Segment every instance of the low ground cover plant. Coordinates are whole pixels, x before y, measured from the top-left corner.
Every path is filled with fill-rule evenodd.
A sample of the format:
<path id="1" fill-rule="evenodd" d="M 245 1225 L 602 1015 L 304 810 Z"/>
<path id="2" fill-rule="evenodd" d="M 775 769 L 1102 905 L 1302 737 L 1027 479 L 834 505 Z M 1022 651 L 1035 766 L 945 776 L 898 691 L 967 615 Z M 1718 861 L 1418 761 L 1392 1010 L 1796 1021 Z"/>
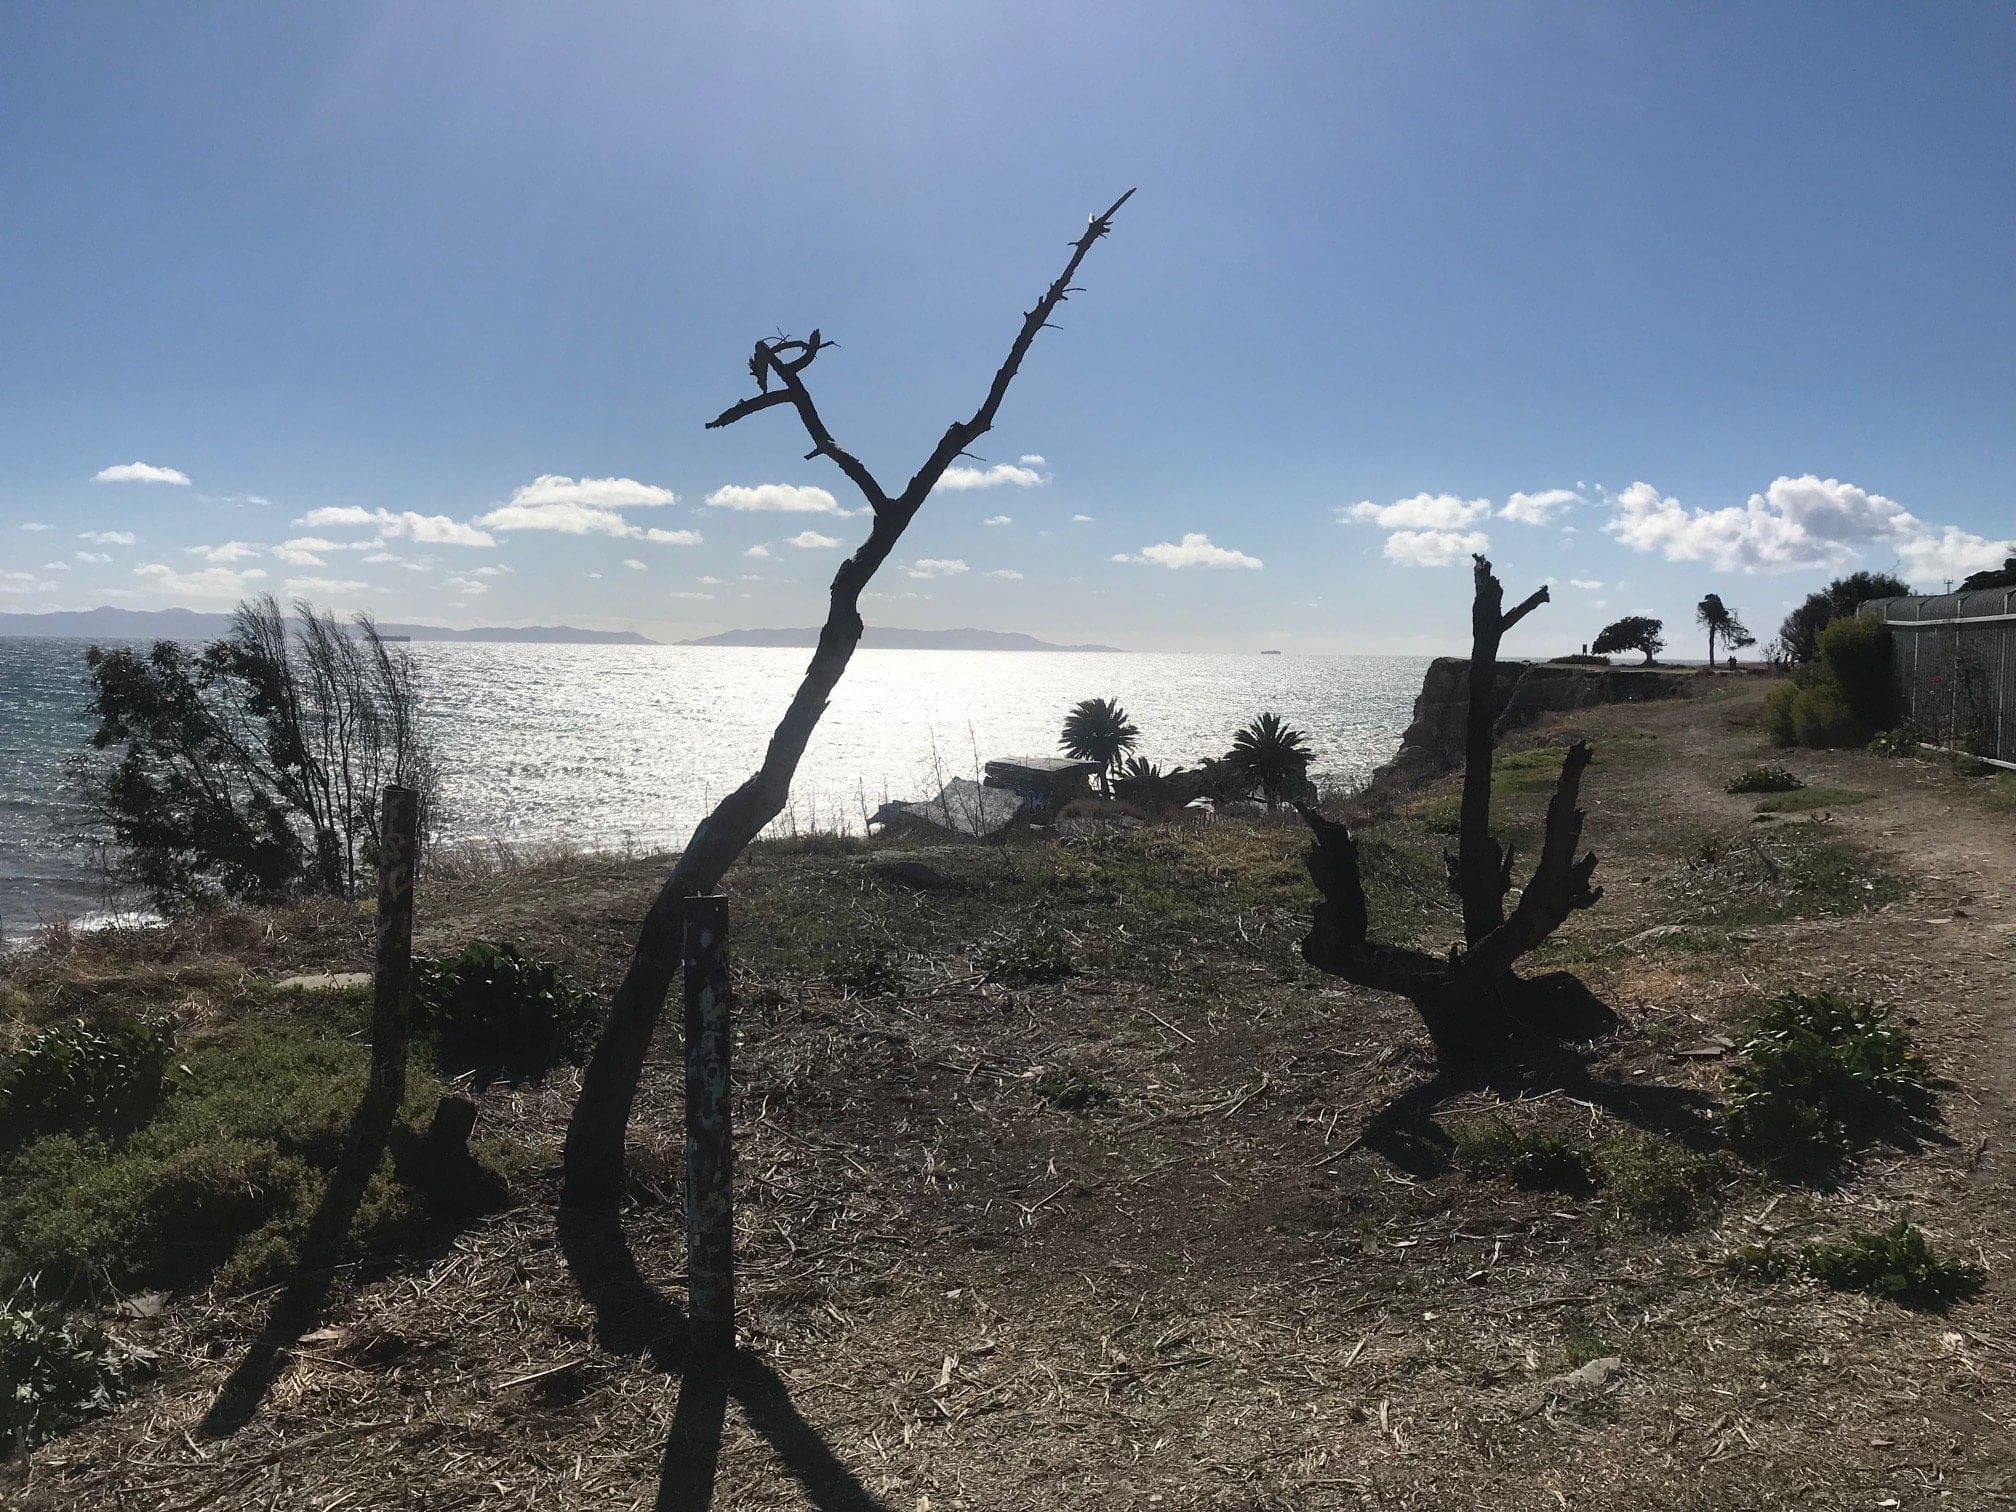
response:
<path id="1" fill-rule="evenodd" d="M 1074 949 L 1070 938 L 1052 921 L 1037 919 L 995 934 L 980 942 L 974 958 L 985 980 L 1010 986 L 1056 981 L 1073 974 L 1077 969 Z"/>
<path id="2" fill-rule="evenodd" d="M 591 996 L 570 980 L 554 962 L 524 955 L 514 944 L 478 941 L 467 945 L 453 957 L 415 961 L 412 1000 L 414 1025 L 431 1041 L 442 1068 L 537 1078 L 559 1063 L 580 1064 L 599 1025 L 599 1013 Z"/>
<path id="3" fill-rule="evenodd" d="M 1727 784 L 1726 791 L 1732 794 L 1762 794 L 1790 792 L 1803 788 L 1806 783 L 1785 768 L 1776 766 L 1758 766 L 1747 769 Z"/>
<path id="4" fill-rule="evenodd" d="M 102 1288 L 171 1287 L 216 1280 L 227 1288 L 256 1287 L 287 1273 L 298 1259 L 297 1245 L 346 1146 L 367 1075 L 366 1047 L 295 1022 L 243 1024 L 180 1055 L 163 1081 L 159 1105 L 147 1122 L 116 1139 L 90 1129 L 50 1133 L 26 1142 L 0 1160 L 0 1289 L 38 1276 L 47 1296 L 89 1294 Z M 414 1232 L 427 1214 L 423 1194 L 399 1180 L 387 1161 L 370 1180 L 351 1235 L 361 1253 L 385 1253 Z M 423 1122 L 442 1091 L 437 1081 L 416 1069 L 410 1072 L 404 1119 Z"/>
<path id="5" fill-rule="evenodd" d="M 1884 1229 L 1853 1233 L 1838 1241 L 1813 1243 L 1790 1249 L 1771 1245 L 1743 1247 L 1731 1253 L 1727 1264 L 1738 1274 L 1765 1280 L 1809 1278 L 1833 1290 L 1859 1292 L 1920 1310 L 1941 1310 L 1978 1293 L 1986 1281 L 1986 1271 L 1974 1262 L 1941 1256 L 1922 1231 L 1902 1218 Z"/>
<path id="6" fill-rule="evenodd" d="M 1759 814 L 1784 814 L 1847 807 L 1869 801 L 1875 795 L 1864 791 L 1828 785 L 1805 786 L 1796 791 L 1776 793 L 1765 797 L 1756 805 Z"/>
<path id="7" fill-rule="evenodd" d="M 1732 1175 L 1727 1162 L 1645 1136 L 1586 1141 L 1548 1130 L 1516 1129 L 1501 1119 L 1459 1127 L 1453 1134 L 1457 1159 L 1473 1176 L 1507 1179 L 1523 1189 L 1578 1194 L 1600 1193 L 1612 1210 L 1633 1225 L 1665 1232 L 1683 1232 L 1716 1211 Z"/>
<path id="8" fill-rule="evenodd" d="M 1732 1097 L 1728 1128 L 1734 1145 L 1767 1165 L 1819 1173 L 1838 1165 L 1871 1139 L 1902 1131 L 1937 1115 L 1924 1061 L 1910 1037 L 1883 1006 L 1832 994 L 1788 994 L 1773 1001 L 1755 1022 L 1740 1047 L 1728 1084 Z"/>
<path id="9" fill-rule="evenodd" d="M 17 1298 L 0 1306 L 0 1459 L 50 1440 L 119 1403 L 140 1371 L 139 1361 L 86 1321 Z"/>

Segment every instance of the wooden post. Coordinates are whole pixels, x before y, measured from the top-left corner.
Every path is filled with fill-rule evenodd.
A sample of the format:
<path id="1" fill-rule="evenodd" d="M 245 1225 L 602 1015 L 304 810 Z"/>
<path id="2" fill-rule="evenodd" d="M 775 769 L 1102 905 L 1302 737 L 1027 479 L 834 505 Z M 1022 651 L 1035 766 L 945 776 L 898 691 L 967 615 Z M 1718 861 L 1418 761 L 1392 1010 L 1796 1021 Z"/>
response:
<path id="1" fill-rule="evenodd" d="M 413 789 L 390 784 L 383 789 L 379 835 L 377 904 L 370 1093 L 390 1098 L 395 1107 L 404 1095 L 408 1032 L 406 995 L 412 955 L 413 883 L 418 837 L 419 794 Z"/>
<path id="2" fill-rule="evenodd" d="M 693 1342 L 703 1353 L 726 1354 L 734 1348 L 734 1243 L 732 1177 L 731 1047 L 732 1000 L 727 949 L 728 901 L 723 895 L 688 898 L 684 938 L 686 1141 L 686 1210 L 689 1304 Z"/>

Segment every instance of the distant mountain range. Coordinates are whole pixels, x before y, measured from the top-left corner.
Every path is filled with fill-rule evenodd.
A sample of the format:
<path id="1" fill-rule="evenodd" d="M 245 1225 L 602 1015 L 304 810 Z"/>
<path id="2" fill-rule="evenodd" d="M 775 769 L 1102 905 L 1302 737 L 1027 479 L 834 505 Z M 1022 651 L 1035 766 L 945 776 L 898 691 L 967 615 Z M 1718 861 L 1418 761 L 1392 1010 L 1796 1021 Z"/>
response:
<path id="1" fill-rule="evenodd" d="M 0 613 L 0 637 L 31 637 L 130 640 L 204 640 L 218 638 L 230 628 L 229 614 L 178 609 L 143 611 L 101 607 L 93 610 L 38 613 Z M 598 631 L 565 626 L 483 627 L 469 629 L 380 621 L 378 627 L 384 635 L 422 641 L 509 643 L 565 643 L 647 645 L 658 643 L 634 631 Z"/>
<path id="2" fill-rule="evenodd" d="M 1122 648 L 1097 644 L 1063 645 L 1050 643 L 1024 633 L 972 629 L 916 630 L 871 626 L 866 629 L 861 645 L 869 649 L 929 649 L 1059 652 L 1116 652 Z M 678 643 L 691 646 L 811 648 L 816 645 L 819 631 L 815 628 L 733 630 Z"/>

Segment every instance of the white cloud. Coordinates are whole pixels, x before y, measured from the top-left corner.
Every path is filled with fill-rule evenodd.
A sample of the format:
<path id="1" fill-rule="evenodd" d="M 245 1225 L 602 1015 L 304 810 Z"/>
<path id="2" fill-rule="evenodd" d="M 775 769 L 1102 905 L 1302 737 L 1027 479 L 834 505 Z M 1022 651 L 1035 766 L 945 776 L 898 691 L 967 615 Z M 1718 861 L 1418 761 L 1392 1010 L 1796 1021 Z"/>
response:
<path id="1" fill-rule="evenodd" d="M 1907 575 L 1915 584 L 1929 587 L 1946 579 L 1961 579 L 1974 572 L 1999 567 L 2008 556 L 2016 554 L 2016 541 L 1993 541 L 1949 525 L 1941 529 L 1931 529 L 1902 543 L 1898 551 Z"/>
<path id="2" fill-rule="evenodd" d="M 1493 509 L 1488 499 L 1480 498 L 1468 500 L 1449 494 L 1430 495 L 1424 492 L 1384 506 L 1365 500 L 1337 511 L 1340 521 L 1351 523 L 1370 523 L 1389 530 L 1442 531 L 1460 530 L 1490 515 Z"/>
<path id="3" fill-rule="evenodd" d="M 987 526 L 1006 526 L 1013 523 L 1012 517 L 1004 514 L 998 514 L 985 519 L 982 523 Z"/>
<path id="4" fill-rule="evenodd" d="M 1896 555 L 1913 575 L 1928 578 L 1952 575 L 1953 569 L 1999 562 L 2005 546 L 1956 527 L 1929 525 L 1887 497 L 1835 479 L 1809 475 L 1776 478 L 1763 493 L 1752 494 L 1743 506 L 1693 510 L 1645 482 L 1636 482 L 1610 500 L 1614 513 L 1603 529 L 1636 550 L 1659 553 L 1668 560 L 1703 562 L 1720 571 L 1753 573 L 1839 567 L 1871 548 Z"/>
<path id="5" fill-rule="evenodd" d="M 1089 514 L 1074 514 L 1071 518 L 1071 523 L 1093 523 L 1094 517 Z"/>
<path id="6" fill-rule="evenodd" d="M 317 567 L 326 565 L 322 553 L 346 549 L 342 543 L 318 537 L 309 536 L 292 538 L 272 548 L 272 555 L 278 560 L 289 565 Z"/>
<path id="7" fill-rule="evenodd" d="M 643 538 L 655 543 L 682 546 L 689 546 L 701 544 L 703 539 L 701 533 L 691 530 L 670 530 L 653 527 L 644 530 Z"/>
<path id="8" fill-rule="evenodd" d="M 937 488 L 947 491 L 962 491 L 1010 485 L 1023 488 L 1038 486 L 1045 480 L 1031 467 L 1003 463 L 981 468 L 956 465 L 949 467 L 939 481 Z"/>
<path id="9" fill-rule="evenodd" d="M 440 586 L 456 592 L 465 597 L 476 597 L 488 592 L 488 584 L 471 575 L 454 575 L 443 579 Z"/>
<path id="10" fill-rule="evenodd" d="M 111 530 L 93 530 L 80 532 L 77 538 L 99 545 L 131 546 L 136 544 L 137 537 L 132 532 Z"/>
<path id="11" fill-rule="evenodd" d="M 828 490 L 819 487 L 779 484 L 761 484 L 753 486 L 729 485 L 717 489 L 705 498 L 708 507 L 747 512 L 786 512 L 843 515 L 848 513 Z"/>
<path id="12" fill-rule="evenodd" d="M 368 591 L 369 585 L 359 580 L 335 579 L 319 576 L 307 576 L 285 579 L 283 586 L 286 592 L 297 595 L 333 597 Z"/>
<path id="13" fill-rule="evenodd" d="M 717 586 L 723 585 L 724 580 L 718 577 L 711 575 L 704 575 L 697 580 L 703 584 Z"/>
<path id="14" fill-rule="evenodd" d="M 213 565 L 225 565 L 249 559 L 257 555 L 259 548 L 249 543 L 234 540 L 215 545 L 201 545 L 185 548 L 185 554 L 194 555 Z"/>
<path id="15" fill-rule="evenodd" d="M 1531 494 L 1520 492 L 1513 493 L 1500 511 L 1500 516 L 1516 523 L 1537 526 L 1547 525 L 1556 513 L 1570 505 L 1583 502 L 1581 495 L 1569 489 L 1552 489 Z"/>
<path id="16" fill-rule="evenodd" d="M 800 549 L 833 549 L 840 545 L 838 539 L 808 529 L 795 536 L 786 539 L 785 544 Z"/>
<path id="17" fill-rule="evenodd" d="M 251 585 L 263 581 L 268 574 L 256 568 L 239 571 L 224 567 L 211 567 L 184 574 L 163 563 L 150 563 L 134 568 L 134 575 L 148 581 L 151 586 L 165 594 L 198 599 L 236 599 L 251 591 Z"/>
<path id="18" fill-rule="evenodd" d="M 597 581 L 602 580 L 603 576 L 601 572 L 591 571 L 584 574 L 588 579 Z"/>
<path id="19" fill-rule="evenodd" d="M 772 557 L 768 545 L 759 543 L 746 549 L 743 555 L 748 558 L 757 559 L 767 559 Z"/>
<path id="20" fill-rule="evenodd" d="M 19 595 L 53 590 L 56 586 L 55 581 L 37 578 L 33 573 L 6 570 L 0 570 L 0 594 Z"/>
<path id="21" fill-rule="evenodd" d="M 496 541 L 486 531 L 443 515 L 422 515 L 416 512 L 361 508 L 357 506 L 331 506 L 311 510 L 294 521 L 294 525 L 312 528 L 371 526 L 387 537 L 410 539 L 416 543 L 475 547 L 495 547 Z"/>
<path id="22" fill-rule="evenodd" d="M 619 538 L 640 537 L 644 532 L 613 511 L 576 504 L 556 504 L 537 506 L 507 504 L 477 518 L 476 525 L 504 532 L 525 531 L 547 531 L 573 535 L 604 534 Z"/>
<path id="23" fill-rule="evenodd" d="M 625 558 L 622 565 L 629 569 L 642 572 L 648 570 L 648 566 L 644 561 L 634 558 Z"/>
<path id="24" fill-rule="evenodd" d="M 674 599 L 710 601 L 716 596 L 712 594 L 688 590 L 677 590 L 660 596 Z"/>
<path id="25" fill-rule="evenodd" d="M 1389 535 L 1383 547 L 1383 554 L 1389 560 L 1406 565 L 1425 567 L 1447 566 L 1471 554 L 1484 552 L 1488 547 L 1488 538 L 1484 533 L 1441 530 L 1400 530 Z"/>
<path id="26" fill-rule="evenodd" d="M 1584 591 L 1598 591 L 1604 588 L 1605 584 L 1602 580 L 1589 580 L 1570 578 L 1567 586 Z"/>
<path id="27" fill-rule="evenodd" d="M 41 571 L 70 572 L 74 570 L 70 563 L 59 560 L 43 563 Z"/>
<path id="28" fill-rule="evenodd" d="M 962 575 L 970 570 L 966 562 L 959 559 L 940 559 L 922 558 L 914 561 L 907 571 L 907 576 L 914 579 L 929 579 Z"/>
<path id="29" fill-rule="evenodd" d="M 47 523 L 39 521 L 28 521 L 23 523 L 18 527 L 25 532 L 45 532 L 54 528 Z"/>
<path id="30" fill-rule="evenodd" d="M 1157 565 L 1174 570 L 1192 567 L 1255 570 L 1262 568 L 1262 560 L 1245 553 L 1213 544 L 1206 534 L 1193 532 L 1184 535 L 1180 543 L 1160 543 L 1144 547 L 1138 554 L 1115 554 L 1112 561 L 1140 565 Z"/>
<path id="31" fill-rule="evenodd" d="M 532 483 L 515 489 L 507 504 L 534 508 L 562 504 L 602 509 L 673 505 L 677 498 L 671 490 L 623 477 L 573 479 L 565 475 L 539 475 Z"/>
<path id="32" fill-rule="evenodd" d="M 508 575 L 515 575 L 515 569 L 506 564 L 489 564 L 482 567 L 475 569 L 472 575 L 478 577 L 494 577 Z"/>
<path id="33" fill-rule="evenodd" d="M 989 570 L 985 575 L 991 578 L 1009 581 L 1018 581 L 1023 579 L 1024 575 L 1020 571 L 1005 568 Z"/>
<path id="34" fill-rule="evenodd" d="M 1020 456 L 1018 460 L 1023 466 L 1034 468 L 1040 468 L 1046 465 L 1046 459 L 1041 454 L 1027 453 Z"/>
<path id="35" fill-rule="evenodd" d="M 191 479 L 178 469 L 157 466 L 142 462 L 133 462 L 106 467 L 93 476 L 92 482 L 101 483 L 152 483 L 189 487 Z"/>
<path id="36" fill-rule="evenodd" d="M 113 559 L 110 554 L 78 550 L 74 553 L 78 560 L 91 564 L 103 564 L 110 563 Z"/>

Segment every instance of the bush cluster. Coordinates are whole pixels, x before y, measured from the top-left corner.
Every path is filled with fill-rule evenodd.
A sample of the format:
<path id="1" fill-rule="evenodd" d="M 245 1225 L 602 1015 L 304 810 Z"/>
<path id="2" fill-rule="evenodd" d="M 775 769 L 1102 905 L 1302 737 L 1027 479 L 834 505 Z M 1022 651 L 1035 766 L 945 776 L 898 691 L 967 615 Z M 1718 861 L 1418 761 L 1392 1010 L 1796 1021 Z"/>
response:
<path id="1" fill-rule="evenodd" d="M 1986 1272 L 1975 1263 L 1941 1257 L 1921 1230 L 1901 1219 L 1884 1229 L 1851 1234 L 1841 1241 L 1807 1244 L 1791 1250 L 1771 1245 L 1743 1247 L 1729 1254 L 1727 1264 L 1737 1273 L 1764 1281 L 1808 1277 L 1833 1290 L 1861 1292 L 1917 1309 L 1940 1310 L 1977 1293 L 1985 1283 Z"/>
<path id="2" fill-rule="evenodd" d="M 0 1149 L 43 1134 L 71 1128 L 115 1132 L 144 1122 L 159 1096 L 164 1072 L 174 1044 L 173 1024 L 121 1014 L 94 1022 L 82 1018 L 38 1031 L 0 1067 Z"/>
<path id="3" fill-rule="evenodd" d="M 1766 1163 L 1794 1169 L 1822 1169 L 1837 1164 L 1869 1139 L 1934 1115 L 1936 1108 L 1924 1062 L 1911 1039 L 1882 1006 L 1828 994 L 1789 994 L 1772 1002 L 1741 1046 L 1729 1083 L 1733 1098 L 1728 1127 L 1735 1144 Z"/>
<path id="4" fill-rule="evenodd" d="M 431 1040 L 443 1069 L 538 1077 L 559 1063 L 580 1064 L 593 1040 L 599 1021 L 596 1003 L 552 962 L 524 955 L 514 944 L 477 941 L 450 958 L 415 961 L 412 1013 L 416 1027 Z"/>
<path id="5" fill-rule="evenodd" d="M 1516 1130 L 1499 1119 L 1455 1131 L 1457 1156 L 1473 1175 L 1507 1178 L 1522 1189 L 1574 1193 L 1600 1192 L 1614 1210 L 1639 1226 L 1677 1233 L 1692 1226 L 1716 1208 L 1730 1175 L 1726 1160 L 1696 1154 L 1653 1138 L 1630 1138 L 1591 1142 L 1543 1130 Z"/>
<path id="6" fill-rule="evenodd" d="M 20 1305 L 18 1300 L 0 1305 L 0 1403 L 0 1459 L 43 1443 L 114 1406 L 125 1394 L 137 1372 L 135 1360 L 87 1322 L 47 1309 Z"/>
<path id="7" fill-rule="evenodd" d="M 1874 733 L 1894 724 L 1899 701 L 1888 626 L 1874 618 L 1848 616 L 1835 619 L 1818 635 L 1819 660 L 1799 666 L 1766 696 L 1761 720 L 1769 737 L 1780 746 L 1835 747 L 1866 745 Z"/>

